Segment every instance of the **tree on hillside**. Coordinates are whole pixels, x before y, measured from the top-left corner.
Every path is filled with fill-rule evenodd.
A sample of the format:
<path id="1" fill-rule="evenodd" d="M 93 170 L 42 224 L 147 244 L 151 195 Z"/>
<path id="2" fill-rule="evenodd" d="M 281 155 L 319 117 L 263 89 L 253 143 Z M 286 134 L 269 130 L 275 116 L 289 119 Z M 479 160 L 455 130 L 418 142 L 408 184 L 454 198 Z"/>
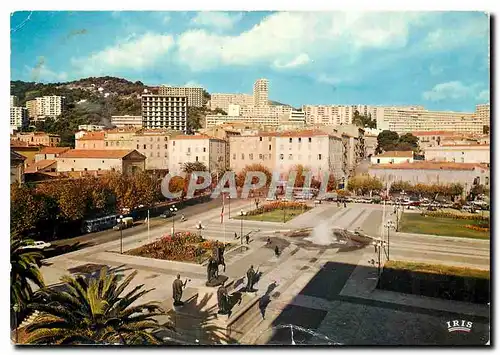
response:
<path id="1" fill-rule="evenodd" d="M 27 343 L 32 344 L 63 345 L 92 344 L 113 344 L 132 345 L 161 344 L 162 340 L 152 333 L 162 328 L 154 317 L 165 314 L 156 302 L 131 305 L 152 290 L 143 290 L 144 285 L 139 285 L 124 292 L 138 272 L 135 271 L 121 282 L 117 273 L 108 273 L 107 268 L 103 268 L 98 277 L 91 277 L 85 278 L 81 276 L 73 277 L 65 276 L 61 279 L 64 283 L 64 291 L 55 289 L 45 288 L 39 292 L 38 302 L 32 304 L 28 307 L 41 313 L 27 328 L 28 336 Z"/>
<path id="2" fill-rule="evenodd" d="M 483 125 L 483 134 L 489 134 L 490 132 L 490 126 L 486 125 Z"/>

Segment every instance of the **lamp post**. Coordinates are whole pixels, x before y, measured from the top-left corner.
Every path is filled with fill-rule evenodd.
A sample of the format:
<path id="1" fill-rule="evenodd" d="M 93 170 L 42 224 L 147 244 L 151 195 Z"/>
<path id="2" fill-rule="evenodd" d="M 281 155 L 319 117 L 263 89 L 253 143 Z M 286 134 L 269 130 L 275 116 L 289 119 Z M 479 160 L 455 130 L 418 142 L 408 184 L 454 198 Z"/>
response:
<path id="1" fill-rule="evenodd" d="M 124 253 L 123 252 L 123 215 L 119 215 L 121 216 L 117 219 L 118 226 L 119 224 L 120 234 L 120 254 Z"/>
<path id="2" fill-rule="evenodd" d="M 170 210 L 172 214 L 172 238 L 175 234 L 175 224 L 174 220 L 175 212 L 179 211 L 178 210 L 175 205 L 172 205 L 172 207 L 170 207 Z"/>
<path id="3" fill-rule="evenodd" d="M 20 308 L 18 304 L 17 303 L 13 305 L 14 314 L 14 318 L 15 334 L 15 344 L 19 343 L 18 342 L 18 333 L 17 316 L 18 311 L 19 313 Z"/>
<path id="4" fill-rule="evenodd" d="M 239 214 L 240 218 L 240 243 L 242 246 L 243 242 L 243 215 L 244 217 L 247 213 L 242 210 L 241 210 Z"/>
<path id="5" fill-rule="evenodd" d="M 394 222 L 390 220 L 388 220 L 384 226 L 386 229 L 387 227 L 387 260 L 390 260 L 390 230 L 391 228 L 395 228 Z"/>
<path id="6" fill-rule="evenodd" d="M 284 205 L 283 208 L 283 223 L 286 223 L 286 209 Z"/>
<path id="7" fill-rule="evenodd" d="M 231 207 L 230 203 L 231 199 L 230 193 L 228 193 L 228 217 L 230 220 L 231 216 L 230 216 L 231 214 Z"/>

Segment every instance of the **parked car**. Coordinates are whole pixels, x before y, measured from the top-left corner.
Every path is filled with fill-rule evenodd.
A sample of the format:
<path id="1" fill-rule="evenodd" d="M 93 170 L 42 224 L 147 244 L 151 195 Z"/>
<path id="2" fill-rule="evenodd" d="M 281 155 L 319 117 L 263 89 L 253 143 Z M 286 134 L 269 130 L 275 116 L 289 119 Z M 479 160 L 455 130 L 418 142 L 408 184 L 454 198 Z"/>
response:
<path id="1" fill-rule="evenodd" d="M 42 241 L 35 241 L 32 245 L 28 245 L 21 248 L 24 249 L 38 249 L 42 250 L 51 247 L 51 243 L 49 243 Z"/>
<path id="2" fill-rule="evenodd" d="M 131 217 L 126 217 L 122 219 L 122 222 L 113 227 L 113 230 L 119 230 L 129 228 L 133 226 L 133 218 Z"/>
<path id="3" fill-rule="evenodd" d="M 168 210 L 167 210 L 163 212 L 160 216 L 160 217 L 165 218 L 169 218 L 175 215 L 174 214 L 172 211 Z"/>

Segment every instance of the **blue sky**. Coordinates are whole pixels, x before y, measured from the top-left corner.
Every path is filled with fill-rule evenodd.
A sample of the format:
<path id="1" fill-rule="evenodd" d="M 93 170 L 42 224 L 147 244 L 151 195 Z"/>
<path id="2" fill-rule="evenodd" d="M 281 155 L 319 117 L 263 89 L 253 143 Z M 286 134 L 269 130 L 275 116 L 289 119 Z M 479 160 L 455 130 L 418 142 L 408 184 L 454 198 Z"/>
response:
<path id="1" fill-rule="evenodd" d="M 489 20 L 486 14 L 477 12 L 118 12 L 16 12 L 11 17 L 11 79 L 16 80 L 47 82 L 68 81 L 90 76 L 112 75 L 147 84 L 199 85 L 211 92 L 251 92 L 254 80 L 264 77 L 270 80 L 270 99 L 298 106 L 305 104 L 325 104 L 422 105 L 429 109 L 464 111 L 473 111 L 475 104 L 489 102 Z"/>

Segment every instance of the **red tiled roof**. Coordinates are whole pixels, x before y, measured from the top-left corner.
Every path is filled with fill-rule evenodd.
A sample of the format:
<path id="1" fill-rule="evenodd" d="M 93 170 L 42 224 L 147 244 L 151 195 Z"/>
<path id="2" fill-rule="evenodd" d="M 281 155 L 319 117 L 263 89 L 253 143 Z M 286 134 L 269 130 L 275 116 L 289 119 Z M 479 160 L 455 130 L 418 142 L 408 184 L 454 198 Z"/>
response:
<path id="1" fill-rule="evenodd" d="M 215 139 L 219 140 L 218 138 L 212 137 L 208 135 L 203 134 L 195 135 L 186 135 L 180 134 L 182 135 L 178 135 L 172 138 L 172 140 L 177 140 L 184 139 L 188 140 L 199 139 Z"/>
<path id="2" fill-rule="evenodd" d="M 370 169 L 397 169 L 430 170 L 474 170 L 475 168 L 490 169 L 486 166 L 478 163 L 464 163 L 442 162 L 416 161 L 412 163 L 386 164 L 379 164 L 370 166 Z"/>
<path id="3" fill-rule="evenodd" d="M 375 156 L 376 157 L 399 157 L 412 158 L 413 156 L 413 151 L 387 151 L 383 153 Z"/>
<path id="4" fill-rule="evenodd" d="M 27 164 L 25 171 L 27 173 L 33 173 L 39 171 L 37 170 L 42 170 L 58 162 L 55 160 L 41 160 L 35 163 Z"/>
<path id="5" fill-rule="evenodd" d="M 58 158 L 98 158 L 115 159 L 119 159 L 124 157 L 135 150 L 104 150 L 82 149 L 72 149 L 58 156 Z"/>
<path id="6" fill-rule="evenodd" d="M 78 139 L 80 140 L 104 140 L 105 137 L 105 133 L 101 131 L 97 131 L 99 132 L 89 132 L 87 133 L 83 136 Z"/>
<path id="7" fill-rule="evenodd" d="M 60 154 L 65 152 L 71 149 L 71 147 L 45 147 L 38 153 L 41 154 Z"/>

